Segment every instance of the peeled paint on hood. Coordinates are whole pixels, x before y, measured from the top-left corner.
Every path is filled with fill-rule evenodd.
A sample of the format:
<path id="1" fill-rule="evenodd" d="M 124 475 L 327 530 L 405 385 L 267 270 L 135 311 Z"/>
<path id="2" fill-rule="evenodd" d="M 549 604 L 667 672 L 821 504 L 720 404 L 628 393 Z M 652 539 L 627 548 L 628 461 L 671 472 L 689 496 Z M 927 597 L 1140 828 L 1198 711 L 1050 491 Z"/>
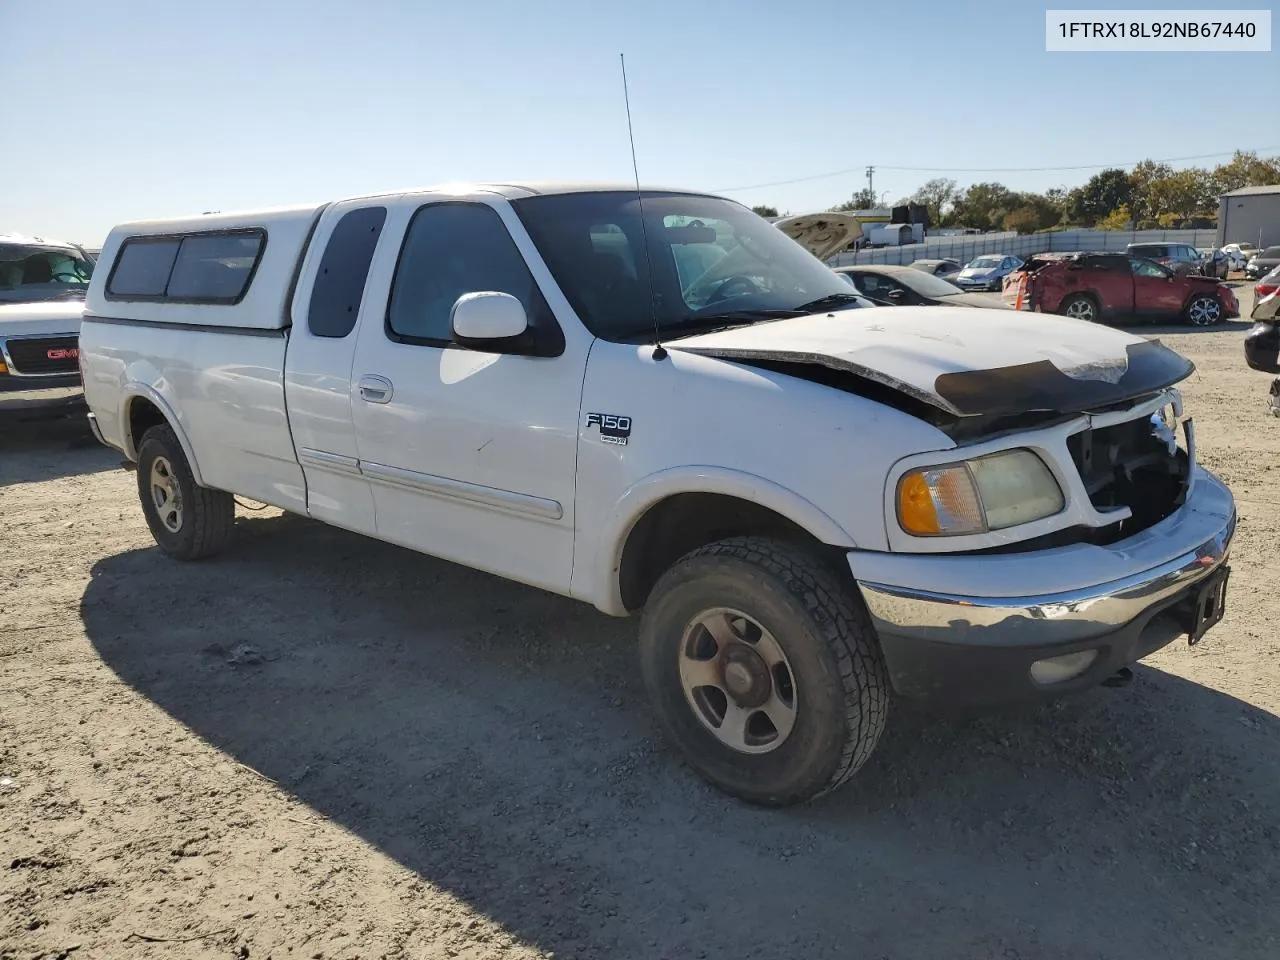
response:
<path id="1" fill-rule="evenodd" d="M 1075 412 L 1101 407 L 1154 392 L 1186 378 L 1195 368 L 1190 361 L 1158 342 L 1082 321 L 1048 315 L 945 307 L 894 307 L 891 319 L 870 308 L 763 323 L 687 338 L 668 344 L 669 348 L 726 359 L 761 360 L 819 364 L 885 385 L 955 416 L 1010 416 L 1030 412 Z"/>

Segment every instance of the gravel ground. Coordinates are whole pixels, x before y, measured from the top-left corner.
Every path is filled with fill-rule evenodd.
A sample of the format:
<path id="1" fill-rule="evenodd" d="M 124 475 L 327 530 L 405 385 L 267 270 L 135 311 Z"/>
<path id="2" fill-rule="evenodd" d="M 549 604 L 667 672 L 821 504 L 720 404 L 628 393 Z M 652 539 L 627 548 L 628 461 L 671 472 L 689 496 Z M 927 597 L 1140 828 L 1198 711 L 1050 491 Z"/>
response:
<path id="1" fill-rule="evenodd" d="M 1163 331 L 1160 335 L 1199 365 L 1184 391 L 1197 423 L 1200 458 L 1233 485 L 1242 515 L 1227 619 L 1196 649 L 1180 642 L 1146 660 L 1129 688 L 1096 690 L 1052 705 L 979 717 L 931 717 L 897 708 L 877 754 L 847 788 L 809 807 L 773 813 L 741 806 L 702 785 L 666 750 L 646 709 L 634 657 L 635 622 L 607 619 L 589 608 L 272 510 L 242 511 L 234 549 L 213 561 L 183 566 L 155 549 L 137 507 L 133 475 L 72 428 L 6 430 L 0 457 L 0 958 L 288 957 L 641 958 L 1273 958 L 1280 954 L 1280 643 L 1275 634 L 1278 523 L 1271 482 L 1280 447 L 1280 423 L 1265 410 L 1266 377 L 1243 367 L 1240 323 L 1214 332 Z"/>

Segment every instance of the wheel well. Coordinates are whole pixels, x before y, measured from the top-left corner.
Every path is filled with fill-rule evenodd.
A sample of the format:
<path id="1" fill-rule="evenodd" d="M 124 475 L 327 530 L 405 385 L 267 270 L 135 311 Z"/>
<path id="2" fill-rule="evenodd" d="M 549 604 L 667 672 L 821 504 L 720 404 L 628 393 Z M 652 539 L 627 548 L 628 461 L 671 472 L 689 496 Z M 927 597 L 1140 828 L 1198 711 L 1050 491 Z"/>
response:
<path id="1" fill-rule="evenodd" d="M 686 493 L 671 496 L 650 507 L 631 530 L 623 549 L 619 570 L 619 586 L 623 604 L 631 612 L 643 606 L 656 582 L 677 560 L 696 548 L 727 538 L 739 536 L 768 536 L 811 548 L 819 558 L 838 560 L 839 550 L 823 543 L 795 522 L 759 504 L 727 495 L 703 493 Z M 838 569 L 847 570 L 841 562 Z"/>
<path id="2" fill-rule="evenodd" d="M 128 412 L 129 434 L 129 444 L 136 454 L 138 445 L 146 431 L 154 426 L 167 424 L 167 419 L 158 407 L 144 397 L 134 397 L 130 403 Z"/>

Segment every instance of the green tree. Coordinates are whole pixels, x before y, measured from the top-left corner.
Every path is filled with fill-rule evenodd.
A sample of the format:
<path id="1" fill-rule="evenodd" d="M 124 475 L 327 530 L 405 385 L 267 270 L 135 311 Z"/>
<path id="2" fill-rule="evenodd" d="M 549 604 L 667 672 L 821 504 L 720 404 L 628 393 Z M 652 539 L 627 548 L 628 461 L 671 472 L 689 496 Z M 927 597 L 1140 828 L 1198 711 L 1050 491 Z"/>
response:
<path id="1" fill-rule="evenodd" d="M 1131 229 L 1132 216 L 1128 205 L 1122 204 L 1097 222 L 1096 226 L 1103 230 L 1126 230 Z"/>
<path id="2" fill-rule="evenodd" d="M 949 222 L 959 226 L 978 228 L 984 230 L 999 229 L 1003 224 L 1003 216 L 1020 204 L 1013 202 L 1017 197 L 1003 184 L 987 182 L 970 185 L 954 202 Z"/>
<path id="3" fill-rule="evenodd" d="M 1120 168 L 1109 168 L 1094 175 L 1083 185 L 1068 192 L 1065 204 L 1065 215 L 1068 222 L 1090 226 L 1094 225 L 1121 206 L 1129 203 L 1133 191 L 1128 175 Z"/>
<path id="4" fill-rule="evenodd" d="M 1040 216 L 1034 206 L 1024 205 L 1006 214 L 1003 219 L 1003 227 L 1007 230 L 1013 230 L 1020 234 L 1028 234 L 1033 233 L 1040 228 Z"/>
<path id="5" fill-rule="evenodd" d="M 1217 199 L 1212 188 L 1209 174 L 1201 168 L 1190 168 L 1172 172 L 1167 175 L 1150 181 L 1146 186 L 1147 203 L 1145 212 L 1162 222 L 1165 215 L 1173 215 L 1175 220 L 1190 219 L 1197 216 L 1211 215 L 1217 209 Z"/>
<path id="6" fill-rule="evenodd" d="M 846 201 L 831 208 L 832 211 L 840 212 L 844 211 L 863 210 L 877 208 L 876 194 L 867 187 L 854 192 L 850 200 Z"/>
<path id="7" fill-rule="evenodd" d="M 1260 186 L 1280 184 L 1280 157 L 1260 159 L 1255 152 L 1236 151 L 1231 161 L 1219 166 L 1208 174 L 1209 188 L 1215 198 L 1225 193 L 1248 186 Z"/>
<path id="8" fill-rule="evenodd" d="M 928 181 L 920 187 L 908 198 L 910 202 L 920 204 L 926 207 L 931 221 L 935 226 L 943 222 L 945 214 L 953 205 L 959 194 L 955 180 L 944 178 L 935 178 Z"/>
<path id="9" fill-rule="evenodd" d="M 1156 208 L 1155 202 L 1157 198 L 1153 193 L 1153 184 L 1170 177 L 1174 174 L 1173 168 L 1167 164 L 1145 160 L 1135 165 L 1129 176 L 1131 191 L 1128 204 L 1133 217 L 1138 220 L 1153 220 L 1161 211 Z"/>
<path id="10" fill-rule="evenodd" d="M 758 205 L 751 208 L 754 213 L 761 217 L 768 219 L 775 219 L 779 217 L 779 213 L 777 207 L 766 205 Z"/>

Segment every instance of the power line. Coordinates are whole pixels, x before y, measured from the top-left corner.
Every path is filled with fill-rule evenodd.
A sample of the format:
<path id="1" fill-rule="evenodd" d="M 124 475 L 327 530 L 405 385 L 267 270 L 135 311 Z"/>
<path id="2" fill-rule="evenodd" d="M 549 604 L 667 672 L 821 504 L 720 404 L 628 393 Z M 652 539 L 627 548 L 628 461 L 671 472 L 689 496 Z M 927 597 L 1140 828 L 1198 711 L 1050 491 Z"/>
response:
<path id="1" fill-rule="evenodd" d="M 1016 173 L 1073 171 L 1112 168 L 1125 168 L 1134 166 L 1142 160 L 1119 163 L 1109 163 L 1035 167 L 963 167 L 959 168 L 880 165 L 866 170 L 876 169 L 912 172 L 947 173 Z M 726 188 L 716 188 L 713 193 L 730 193 L 780 186 L 850 175 L 860 169 L 855 167 L 841 170 L 778 181 Z M 1234 155 L 1237 150 L 1168 158 L 1152 161 L 1158 163 L 1170 163 L 1214 158 Z M 1280 144 L 1241 152 L 1251 152 L 1259 154 L 1274 150 L 1280 150 Z"/>

